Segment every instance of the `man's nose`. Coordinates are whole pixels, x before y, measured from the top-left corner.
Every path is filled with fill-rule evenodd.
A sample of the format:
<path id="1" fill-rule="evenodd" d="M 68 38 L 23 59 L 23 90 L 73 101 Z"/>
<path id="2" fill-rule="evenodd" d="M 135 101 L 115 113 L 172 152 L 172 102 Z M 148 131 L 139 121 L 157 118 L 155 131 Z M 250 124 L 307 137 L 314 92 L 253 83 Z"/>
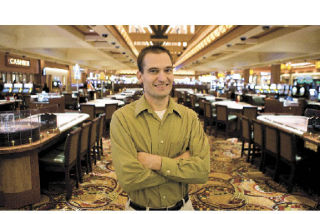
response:
<path id="1" fill-rule="evenodd" d="M 165 81 L 167 79 L 167 75 L 164 71 L 160 71 L 158 74 L 158 80 L 161 81 Z"/>

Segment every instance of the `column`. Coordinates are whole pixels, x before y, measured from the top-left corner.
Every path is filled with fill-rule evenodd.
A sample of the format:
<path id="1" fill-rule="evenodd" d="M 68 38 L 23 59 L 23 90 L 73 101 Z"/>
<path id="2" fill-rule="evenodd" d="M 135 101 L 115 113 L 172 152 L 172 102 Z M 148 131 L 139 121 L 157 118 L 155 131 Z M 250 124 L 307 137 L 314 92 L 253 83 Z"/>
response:
<path id="1" fill-rule="evenodd" d="M 273 83 L 277 84 L 280 83 L 280 77 L 281 69 L 281 65 L 279 64 L 275 65 L 271 65 L 271 79 L 270 83 L 272 84 Z"/>
<path id="2" fill-rule="evenodd" d="M 246 69 L 243 71 L 244 83 L 247 84 L 249 83 L 250 72 L 250 69 Z"/>

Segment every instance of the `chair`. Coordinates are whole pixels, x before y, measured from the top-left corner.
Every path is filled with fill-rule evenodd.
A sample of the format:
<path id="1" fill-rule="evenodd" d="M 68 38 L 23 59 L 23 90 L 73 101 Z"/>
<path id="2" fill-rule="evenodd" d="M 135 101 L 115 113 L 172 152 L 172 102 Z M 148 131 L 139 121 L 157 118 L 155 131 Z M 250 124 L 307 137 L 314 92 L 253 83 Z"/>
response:
<path id="1" fill-rule="evenodd" d="M 246 116 L 249 120 L 256 119 L 257 115 L 257 107 L 253 106 L 252 107 L 250 106 L 244 106 L 242 111 L 242 115 Z"/>
<path id="2" fill-rule="evenodd" d="M 195 112 L 199 112 L 199 103 L 197 103 L 197 99 L 196 95 L 192 94 L 190 94 L 190 99 L 191 107 Z"/>
<path id="3" fill-rule="evenodd" d="M 184 91 L 182 94 L 183 101 L 183 105 L 187 106 L 188 107 L 192 106 L 191 105 L 190 98 L 187 91 Z"/>
<path id="4" fill-rule="evenodd" d="M 40 164 L 41 169 L 48 172 L 65 172 L 65 185 L 67 193 L 66 196 L 66 200 L 70 199 L 72 195 L 72 186 L 70 180 L 70 171 L 74 166 L 76 170 L 76 186 L 78 189 L 79 177 L 77 161 L 77 155 L 78 151 L 79 139 L 81 128 L 77 128 L 68 134 L 65 143 L 64 151 L 56 150 L 55 149 L 48 152 L 39 158 Z M 43 174 L 44 176 L 47 174 Z"/>
<path id="5" fill-rule="evenodd" d="M 65 108 L 68 109 L 77 109 L 77 99 L 72 98 L 72 94 L 70 93 L 66 93 L 64 94 L 65 102 Z"/>
<path id="6" fill-rule="evenodd" d="M 105 120 L 105 124 L 106 122 L 105 128 L 105 132 L 106 130 L 105 136 L 109 136 L 108 131 L 110 127 L 110 123 L 113 113 L 117 110 L 118 106 L 118 104 L 106 104 L 105 107 L 105 115 L 106 113 Z"/>
<path id="7" fill-rule="evenodd" d="M 257 154 L 256 151 L 260 150 L 261 157 L 259 169 L 261 172 L 263 169 L 263 164 L 265 144 L 264 139 L 264 125 L 259 121 L 255 119 L 252 120 L 253 134 L 253 147 L 251 159 L 251 163 L 254 163 L 254 158 L 255 158 Z"/>
<path id="8" fill-rule="evenodd" d="M 89 104 L 80 104 L 80 109 L 81 113 L 85 113 L 89 114 L 89 119 L 87 120 L 94 120 L 92 119 L 96 118 L 96 114 L 95 105 Z"/>
<path id="9" fill-rule="evenodd" d="M 180 104 L 182 104 L 184 99 L 183 98 L 182 92 L 178 91 L 176 91 L 177 98 L 177 102 Z"/>
<path id="10" fill-rule="evenodd" d="M 212 130 L 212 125 L 213 127 L 216 116 L 216 113 L 214 112 L 213 111 L 211 103 L 207 101 L 205 101 L 204 104 L 204 130 L 206 133 L 207 127 L 208 126 L 210 126 L 210 129 L 209 134 L 210 134 Z M 215 109 L 214 110 L 215 112 Z"/>
<path id="11" fill-rule="evenodd" d="M 267 125 L 265 125 L 265 136 L 264 134 L 265 140 L 265 148 L 263 158 L 263 164 L 262 168 L 264 171 L 265 167 L 271 174 L 274 180 L 278 180 L 279 159 L 280 151 L 279 153 L 280 147 L 278 133 L 278 129 L 274 127 Z M 274 160 L 272 164 L 267 165 L 267 160 L 271 162 L 272 158 Z M 267 159 L 267 154 L 270 158 Z"/>
<path id="12" fill-rule="evenodd" d="M 251 154 L 251 148 L 253 144 L 252 138 L 252 134 L 251 123 L 248 117 L 244 116 L 245 115 L 240 115 L 241 125 L 241 138 L 242 142 L 241 157 L 243 156 L 245 150 L 247 150 L 248 151 L 247 156 L 247 162 L 249 162 Z M 248 148 L 245 148 L 245 144 L 248 143 Z"/>
<path id="13" fill-rule="evenodd" d="M 100 115 L 100 118 L 99 123 L 97 127 L 97 142 L 96 140 L 97 144 L 96 146 L 97 150 L 98 158 L 100 161 L 102 154 L 103 156 L 103 143 L 102 138 L 104 134 L 105 126 L 105 120 L 106 114 L 104 113 Z"/>
<path id="14" fill-rule="evenodd" d="M 218 133 L 218 129 L 219 125 L 221 125 L 225 126 L 225 132 L 224 130 L 225 136 L 225 140 L 228 136 L 229 135 L 227 134 L 232 131 L 234 132 L 236 130 L 232 130 L 230 131 L 230 128 L 229 128 L 232 122 L 236 122 L 238 116 L 229 114 L 228 109 L 228 107 L 224 105 L 215 105 L 216 107 L 216 121 L 215 132 L 215 136 L 216 138 Z"/>
<path id="15" fill-rule="evenodd" d="M 286 164 L 290 167 L 290 172 L 288 176 L 283 174 L 279 175 L 280 180 L 284 182 L 288 185 L 288 190 L 289 194 L 292 191 L 296 174 L 297 162 L 301 161 L 301 157 L 297 156 L 297 144 L 296 137 L 295 135 L 282 130 L 279 130 L 280 150 L 280 160 Z"/>
<path id="16" fill-rule="evenodd" d="M 86 173 L 88 174 L 90 169 L 89 162 L 88 151 L 90 139 L 90 131 L 92 123 L 92 122 L 89 121 L 88 123 L 83 123 L 81 132 L 80 137 L 78 149 L 78 156 L 77 160 L 79 175 L 80 182 L 83 182 L 82 172 L 81 161 L 84 159 L 86 162 Z"/>
<path id="17" fill-rule="evenodd" d="M 204 116 L 204 102 L 207 101 L 203 98 L 199 98 L 199 115 L 200 115 Z"/>
<path id="18" fill-rule="evenodd" d="M 98 126 L 100 118 L 98 117 L 94 119 L 93 118 L 90 132 L 90 140 L 88 146 L 88 155 L 89 159 L 90 171 L 92 171 L 92 162 L 91 158 L 93 157 L 95 165 L 96 163 L 96 150 L 97 132 Z"/>

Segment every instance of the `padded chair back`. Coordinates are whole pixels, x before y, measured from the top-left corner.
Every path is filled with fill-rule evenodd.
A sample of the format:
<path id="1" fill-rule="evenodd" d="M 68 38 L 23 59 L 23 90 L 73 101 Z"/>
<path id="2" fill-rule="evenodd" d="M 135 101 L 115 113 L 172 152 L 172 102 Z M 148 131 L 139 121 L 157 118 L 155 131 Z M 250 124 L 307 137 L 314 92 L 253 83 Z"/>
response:
<path id="1" fill-rule="evenodd" d="M 90 141 L 89 148 L 90 146 L 89 151 L 91 147 L 95 146 L 95 145 L 97 138 L 97 131 L 99 123 L 100 118 L 98 117 L 94 119 L 93 118 L 90 132 Z"/>
<path id="2" fill-rule="evenodd" d="M 281 157 L 290 162 L 294 162 L 297 150 L 296 152 L 296 144 L 295 137 L 294 135 L 282 130 L 279 130 L 280 148 L 280 157 Z"/>
<path id="3" fill-rule="evenodd" d="M 204 116 L 207 118 L 211 118 L 212 116 L 212 110 L 211 103 L 206 101 L 204 101 Z"/>
<path id="4" fill-rule="evenodd" d="M 228 110 L 227 106 L 223 105 L 215 105 L 216 109 L 216 115 L 217 121 L 223 121 L 228 122 Z"/>
<path id="5" fill-rule="evenodd" d="M 97 135 L 98 139 L 101 139 L 102 138 L 104 129 L 105 121 L 106 114 L 104 113 L 100 115 L 99 128 L 98 127 L 99 131 L 98 130 Z"/>
<path id="6" fill-rule="evenodd" d="M 258 121 L 254 119 L 253 121 L 252 119 L 253 127 L 253 140 L 254 142 L 262 147 L 263 146 L 264 138 L 264 128 L 263 124 L 262 124 Z"/>
<path id="7" fill-rule="evenodd" d="M 65 101 L 65 105 L 73 105 L 74 102 L 73 101 L 72 94 L 70 93 L 65 93 L 64 95 Z"/>
<path id="8" fill-rule="evenodd" d="M 206 100 L 204 98 L 200 98 L 199 101 L 199 109 L 200 109 L 204 111 L 205 110 L 204 103 Z"/>
<path id="9" fill-rule="evenodd" d="M 111 118 L 114 112 L 117 110 L 118 104 L 106 104 L 105 107 L 105 116 L 106 120 L 111 120 Z"/>
<path id="10" fill-rule="evenodd" d="M 82 126 L 82 130 L 80 136 L 81 136 L 79 142 L 79 150 L 80 154 L 81 154 L 85 153 L 88 149 L 88 145 L 90 141 L 90 131 L 91 123 L 93 122 L 87 122 L 89 123 L 84 123 Z"/>
<path id="11" fill-rule="evenodd" d="M 191 107 L 194 109 L 195 108 L 196 100 L 196 96 L 194 94 L 190 94 Z"/>
<path id="12" fill-rule="evenodd" d="M 43 107 L 40 107 L 38 111 L 38 113 L 57 113 L 58 111 L 58 104 L 50 104 Z"/>
<path id="13" fill-rule="evenodd" d="M 241 124 L 242 138 L 247 141 L 250 141 L 251 137 L 251 131 L 250 127 L 251 127 L 250 123 L 249 118 L 245 116 L 241 116 Z"/>
<path id="14" fill-rule="evenodd" d="M 265 128 L 265 148 L 266 150 L 271 152 L 275 154 L 279 153 L 278 152 L 279 147 L 278 146 L 278 132 L 276 128 L 266 125 Z"/>
<path id="15" fill-rule="evenodd" d="M 320 110 L 308 108 L 306 108 L 304 112 L 304 116 L 309 117 L 320 117 Z"/>
<path id="16" fill-rule="evenodd" d="M 243 115 L 247 117 L 248 119 L 253 120 L 251 119 L 256 119 L 257 115 L 257 107 L 243 107 L 242 114 Z"/>
<path id="17" fill-rule="evenodd" d="M 65 166 L 66 168 L 76 161 L 77 157 L 78 148 L 79 142 L 79 140 L 81 129 L 80 127 L 76 129 L 69 133 L 66 140 L 64 154 L 65 152 Z"/>
<path id="18" fill-rule="evenodd" d="M 95 105 L 87 104 L 80 104 L 80 109 L 81 113 L 85 113 L 89 114 L 89 120 L 93 120 L 94 119 L 96 114 L 95 109 Z"/>

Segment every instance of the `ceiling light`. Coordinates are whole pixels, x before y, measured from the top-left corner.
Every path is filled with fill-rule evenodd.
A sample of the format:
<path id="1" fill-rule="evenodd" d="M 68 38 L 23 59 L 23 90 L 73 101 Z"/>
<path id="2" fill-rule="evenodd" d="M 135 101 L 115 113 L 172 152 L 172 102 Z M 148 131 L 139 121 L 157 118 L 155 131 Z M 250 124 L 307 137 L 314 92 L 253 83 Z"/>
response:
<path id="1" fill-rule="evenodd" d="M 94 32 L 94 30 L 93 29 L 89 29 L 89 32 Z"/>

